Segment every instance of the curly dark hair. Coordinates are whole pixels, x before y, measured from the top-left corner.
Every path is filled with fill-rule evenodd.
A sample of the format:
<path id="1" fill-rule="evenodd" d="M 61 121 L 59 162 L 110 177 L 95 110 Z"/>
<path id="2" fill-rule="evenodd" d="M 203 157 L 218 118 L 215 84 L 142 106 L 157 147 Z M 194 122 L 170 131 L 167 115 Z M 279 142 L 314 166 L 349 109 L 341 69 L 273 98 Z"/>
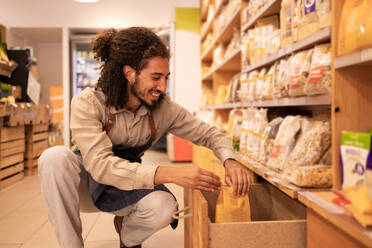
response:
<path id="1" fill-rule="evenodd" d="M 91 45 L 92 49 L 95 54 L 95 58 L 103 62 L 101 69 L 101 75 L 98 81 L 97 87 L 101 89 L 106 96 L 106 106 L 113 106 L 118 109 L 123 108 L 128 100 L 128 82 L 123 72 L 123 66 L 128 65 L 135 69 L 138 75 L 147 65 L 150 58 L 157 57 L 169 58 L 169 51 L 165 45 L 157 35 L 148 28 L 140 27 L 132 27 L 130 28 L 118 30 L 114 29 L 107 29 L 99 33 L 94 39 Z"/>

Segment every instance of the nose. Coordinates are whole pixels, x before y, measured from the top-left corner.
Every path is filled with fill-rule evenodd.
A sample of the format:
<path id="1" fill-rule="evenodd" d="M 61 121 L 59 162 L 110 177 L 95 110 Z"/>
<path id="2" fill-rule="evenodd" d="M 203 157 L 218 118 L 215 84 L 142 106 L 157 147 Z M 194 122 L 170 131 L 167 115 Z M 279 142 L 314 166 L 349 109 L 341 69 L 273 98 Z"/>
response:
<path id="1" fill-rule="evenodd" d="M 164 79 L 160 80 L 160 81 L 157 86 L 157 90 L 162 91 L 160 92 L 165 93 L 167 88 L 167 81 L 165 77 Z"/>

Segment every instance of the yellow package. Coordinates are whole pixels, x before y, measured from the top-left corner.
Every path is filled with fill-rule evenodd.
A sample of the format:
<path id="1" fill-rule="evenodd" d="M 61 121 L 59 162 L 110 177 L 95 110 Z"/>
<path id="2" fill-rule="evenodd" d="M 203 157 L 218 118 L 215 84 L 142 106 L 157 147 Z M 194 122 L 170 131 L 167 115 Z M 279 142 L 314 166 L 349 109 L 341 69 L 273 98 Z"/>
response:
<path id="1" fill-rule="evenodd" d="M 219 85 L 217 91 L 217 95 L 216 104 L 219 105 L 225 104 L 225 101 L 227 93 L 228 86 L 224 85 Z"/>
<path id="2" fill-rule="evenodd" d="M 359 28 L 363 4 L 362 4 L 364 0 L 345 0 L 342 11 L 341 18 L 339 26 L 338 47 L 338 56 L 344 55 L 356 51 L 358 48 L 358 34 L 360 33 Z M 367 9 L 366 12 L 371 11 Z"/>
<path id="3" fill-rule="evenodd" d="M 251 221 L 249 200 L 248 196 L 238 197 L 234 196 L 232 187 L 222 186 L 220 192 L 217 202 L 216 207 L 216 214 L 215 223 L 238 222 Z"/>
<path id="4" fill-rule="evenodd" d="M 281 36 L 281 44 L 282 48 L 284 48 L 293 43 L 292 36 L 292 17 L 293 1 L 291 0 L 283 0 L 282 2 L 280 14 L 280 18 Z"/>
<path id="5" fill-rule="evenodd" d="M 367 186 L 368 185 L 364 184 L 362 185 L 358 185 L 350 187 L 347 187 L 343 188 L 344 193 L 347 199 L 351 201 L 354 207 L 360 212 L 366 214 L 372 214 L 372 200 L 368 198 L 368 193 Z"/>
<path id="6" fill-rule="evenodd" d="M 361 7 L 362 11 L 360 22 L 361 22 L 360 27 L 360 38 L 358 44 L 359 48 L 364 48 L 371 47 L 372 45 L 372 17 L 370 12 L 372 8 L 372 1 L 370 0 L 364 0 L 363 2 L 362 9 Z"/>

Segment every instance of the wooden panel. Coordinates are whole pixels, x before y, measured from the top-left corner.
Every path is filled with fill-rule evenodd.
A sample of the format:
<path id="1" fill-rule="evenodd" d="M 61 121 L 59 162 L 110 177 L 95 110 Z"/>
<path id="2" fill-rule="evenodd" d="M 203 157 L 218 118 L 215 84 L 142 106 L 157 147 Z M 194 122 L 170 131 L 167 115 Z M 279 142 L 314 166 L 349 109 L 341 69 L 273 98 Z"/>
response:
<path id="1" fill-rule="evenodd" d="M 36 175 L 38 172 L 38 168 L 36 167 L 32 168 L 26 168 L 24 171 L 25 176 L 29 176 Z"/>
<path id="2" fill-rule="evenodd" d="M 23 179 L 24 177 L 24 173 L 22 172 L 13 176 L 0 181 L 0 190 L 12 185 L 13 184 Z"/>
<path id="3" fill-rule="evenodd" d="M 292 221 L 273 221 L 230 223 L 222 223 L 210 224 L 209 238 L 210 242 L 209 247 L 212 248 L 227 248 L 225 247 L 236 248 L 257 247 L 274 248 L 282 247 L 289 248 L 295 248 L 306 247 L 306 220 L 294 220 Z"/>
<path id="4" fill-rule="evenodd" d="M 184 248 L 193 248 L 192 243 L 192 233 L 193 235 L 192 228 L 192 218 L 186 218 L 184 221 Z M 192 189 L 184 188 L 184 205 L 185 207 L 190 206 L 192 206 Z"/>
<path id="5" fill-rule="evenodd" d="M 340 147 L 341 131 L 347 131 L 368 132 L 372 127 L 372 78 L 372 66 L 361 66 L 359 67 L 349 67 L 336 70 L 334 74 L 333 96 L 332 105 L 333 109 L 332 114 L 332 124 L 333 135 L 332 139 L 333 149 L 332 157 L 333 165 L 333 184 L 335 189 L 341 189 L 341 176 L 339 156 L 340 152 Z"/>
<path id="6" fill-rule="evenodd" d="M 4 150 L 13 148 L 18 147 L 23 145 L 24 147 L 25 143 L 25 140 L 24 139 L 20 139 L 18 140 L 10 141 L 8 142 L 0 143 L 0 150 Z"/>
<path id="7" fill-rule="evenodd" d="M 24 126 L 19 126 L 21 127 L 11 127 L 1 128 L 0 137 L 0 142 L 5 142 L 20 139 L 24 139 L 25 135 L 25 130 Z"/>
<path id="8" fill-rule="evenodd" d="M 5 157 L 16 154 L 21 153 L 23 153 L 25 151 L 25 147 L 24 143 L 19 146 L 13 147 L 8 149 L 2 150 L 0 150 L 0 158 L 3 159 Z"/>
<path id="9" fill-rule="evenodd" d="M 310 208 L 308 208 L 307 213 L 307 247 L 310 248 L 336 247 L 339 248 L 358 248 L 367 247 L 357 241 L 348 235 L 319 215 Z M 372 245 L 368 247 L 372 247 Z"/>
<path id="10" fill-rule="evenodd" d="M 48 124 L 41 124 L 37 125 L 26 125 L 25 127 L 26 133 L 31 133 L 44 132 L 48 131 Z"/>
<path id="11" fill-rule="evenodd" d="M 27 143 L 31 143 L 36 141 L 48 139 L 48 132 L 44 132 L 40 133 L 36 133 L 28 134 L 26 137 L 26 139 Z"/>
<path id="12" fill-rule="evenodd" d="M 25 161 L 24 160 L 24 153 L 19 153 L 21 154 L 12 155 L 7 157 L 0 160 L 0 169 L 17 163 Z"/>
<path id="13" fill-rule="evenodd" d="M 8 167 L 4 169 L 0 170 L 0 179 L 2 179 L 9 176 L 18 173 L 16 172 L 20 172 L 24 170 L 24 163 L 21 163 L 17 164 L 13 166 Z"/>
<path id="14" fill-rule="evenodd" d="M 25 160 L 25 167 L 28 168 L 33 168 L 38 166 L 38 158 L 34 159 L 29 159 Z"/>
<path id="15" fill-rule="evenodd" d="M 193 215 L 192 218 L 192 247 L 195 248 L 207 248 L 208 246 L 208 204 L 199 190 L 193 190 L 192 207 L 192 211 L 191 211 Z"/>
<path id="16" fill-rule="evenodd" d="M 30 158 L 34 158 L 40 156 L 44 150 L 46 150 L 48 147 L 48 140 L 43 140 L 41 141 L 40 141 L 32 143 L 28 143 L 26 146 L 26 150 L 25 157 L 29 159 Z"/>

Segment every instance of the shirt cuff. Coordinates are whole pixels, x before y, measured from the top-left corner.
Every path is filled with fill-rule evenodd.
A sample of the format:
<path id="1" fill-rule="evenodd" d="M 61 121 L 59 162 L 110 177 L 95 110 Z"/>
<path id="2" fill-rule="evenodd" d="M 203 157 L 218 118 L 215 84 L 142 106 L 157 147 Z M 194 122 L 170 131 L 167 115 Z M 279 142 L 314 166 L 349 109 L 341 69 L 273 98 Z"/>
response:
<path id="1" fill-rule="evenodd" d="M 156 171 L 159 166 L 157 165 L 146 165 L 143 164 L 139 165 L 137 170 L 136 173 L 136 179 L 134 183 L 134 189 L 153 189 L 154 187 L 154 178 Z"/>
<path id="2" fill-rule="evenodd" d="M 220 153 L 218 156 L 220 160 L 221 161 L 223 166 L 225 165 L 225 161 L 228 159 L 232 159 L 236 160 L 235 152 L 232 150 L 225 150 L 221 152 Z"/>

